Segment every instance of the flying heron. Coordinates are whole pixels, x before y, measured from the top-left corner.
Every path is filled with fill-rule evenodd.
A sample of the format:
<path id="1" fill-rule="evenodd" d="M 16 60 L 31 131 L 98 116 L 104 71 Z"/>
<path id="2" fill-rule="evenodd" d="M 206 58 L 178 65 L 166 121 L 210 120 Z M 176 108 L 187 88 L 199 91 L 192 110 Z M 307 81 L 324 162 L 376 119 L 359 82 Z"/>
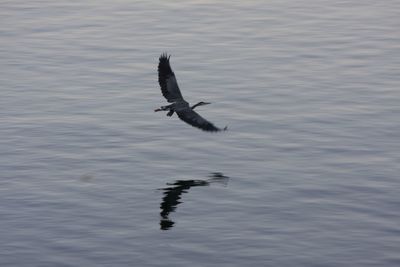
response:
<path id="1" fill-rule="evenodd" d="M 162 111 L 168 111 L 167 116 L 172 116 L 175 112 L 181 120 L 187 123 L 204 131 L 215 132 L 228 129 L 226 128 L 221 129 L 216 126 L 199 115 L 194 109 L 199 106 L 210 104 L 209 102 L 204 102 L 202 101 L 192 106 L 188 105 L 190 104 L 184 100 L 181 93 L 174 73 L 171 68 L 169 61 L 170 57 L 165 52 L 159 57 L 158 74 L 158 79 L 161 89 L 162 94 L 166 98 L 168 102 L 173 104 L 163 106 L 155 110 L 155 112 Z"/>

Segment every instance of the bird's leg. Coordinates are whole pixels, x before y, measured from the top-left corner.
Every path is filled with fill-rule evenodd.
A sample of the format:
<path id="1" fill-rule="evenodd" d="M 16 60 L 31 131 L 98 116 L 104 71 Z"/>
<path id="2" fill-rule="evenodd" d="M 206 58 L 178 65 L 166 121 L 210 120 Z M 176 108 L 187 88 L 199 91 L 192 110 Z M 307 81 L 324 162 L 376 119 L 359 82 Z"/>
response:
<path id="1" fill-rule="evenodd" d="M 168 110 L 172 110 L 171 109 L 173 105 L 174 104 L 170 104 L 172 105 L 162 106 L 160 108 L 153 110 L 156 112 Z"/>
<path id="2" fill-rule="evenodd" d="M 163 106 L 159 108 L 154 110 L 154 112 L 163 111 L 163 110 L 167 110 L 171 109 L 171 106 L 173 105 L 169 105 L 167 106 Z"/>

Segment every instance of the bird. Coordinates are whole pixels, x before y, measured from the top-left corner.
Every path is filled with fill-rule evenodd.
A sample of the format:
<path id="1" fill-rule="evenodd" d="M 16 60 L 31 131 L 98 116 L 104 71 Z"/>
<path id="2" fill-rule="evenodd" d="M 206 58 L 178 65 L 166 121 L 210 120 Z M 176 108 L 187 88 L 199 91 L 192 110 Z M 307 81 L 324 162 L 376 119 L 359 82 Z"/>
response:
<path id="1" fill-rule="evenodd" d="M 179 88 L 175 75 L 170 65 L 170 56 L 166 53 L 162 53 L 159 58 L 158 71 L 158 80 L 161 90 L 162 94 L 171 105 L 162 106 L 159 108 L 154 110 L 155 112 L 164 111 L 168 111 L 167 116 L 171 117 L 175 113 L 183 121 L 192 126 L 208 132 L 216 132 L 228 130 L 226 126 L 222 129 L 218 128 L 212 123 L 205 119 L 196 112 L 194 110 L 196 107 L 211 104 L 210 102 L 201 101 L 191 107 L 188 102 L 184 99 Z"/>

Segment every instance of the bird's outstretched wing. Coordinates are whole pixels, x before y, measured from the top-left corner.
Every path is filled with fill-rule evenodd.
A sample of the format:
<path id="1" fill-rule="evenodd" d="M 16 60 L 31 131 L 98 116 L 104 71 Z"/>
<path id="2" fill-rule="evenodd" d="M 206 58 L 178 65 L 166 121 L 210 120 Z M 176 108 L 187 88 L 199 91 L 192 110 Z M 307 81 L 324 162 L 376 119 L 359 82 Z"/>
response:
<path id="1" fill-rule="evenodd" d="M 165 53 L 164 53 L 160 56 L 159 60 L 158 71 L 158 79 L 161 89 L 163 95 L 167 100 L 167 101 L 171 103 L 183 98 L 179 89 L 176 78 L 173 71 L 172 70 L 169 61 L 170 56 L 169 56 Z"/>
<path id="2" fill-rule="evenodd" d="M 187 123 L 204 131 L 215 132 L 222 131 L 213 124 L 202 117 L 197 113 L 191 109 L 190 108 L 188 109 L 175 111 L 180 119 Z M 226 126 L 225 128 L 222 130 L 226 130 Z"/>

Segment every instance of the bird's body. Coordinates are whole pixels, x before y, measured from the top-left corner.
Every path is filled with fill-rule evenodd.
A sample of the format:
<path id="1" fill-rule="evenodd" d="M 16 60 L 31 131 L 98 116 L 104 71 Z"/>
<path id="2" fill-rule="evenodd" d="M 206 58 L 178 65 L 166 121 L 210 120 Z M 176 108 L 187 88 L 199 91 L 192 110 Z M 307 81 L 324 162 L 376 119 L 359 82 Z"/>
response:
<path id="1" fill-rule="evenodd" d="M 188 102 L 184 100 L 178 86 L 176 78 L 170 66 L 169 59 L 171 57 L 166 54 L 162 54 L 159 59 L 158 72 L 158 79 L 161 89 L 163 95 L 171 105 L 163 106 L 154 111 L 168 111 L 167 116 L 172 116 L 175 112 L 180 119 L 193 126 L 205 131 L 216 132 L 221 130 L 210 122 L 203 118 L 196 112 L 192 110 L 198 106 L 210 104 L 206 102 L 200 102 L 192 106 L 190 106 Z M 222 130 L 226 130 L 226 126 L 225 128 Z"/>

